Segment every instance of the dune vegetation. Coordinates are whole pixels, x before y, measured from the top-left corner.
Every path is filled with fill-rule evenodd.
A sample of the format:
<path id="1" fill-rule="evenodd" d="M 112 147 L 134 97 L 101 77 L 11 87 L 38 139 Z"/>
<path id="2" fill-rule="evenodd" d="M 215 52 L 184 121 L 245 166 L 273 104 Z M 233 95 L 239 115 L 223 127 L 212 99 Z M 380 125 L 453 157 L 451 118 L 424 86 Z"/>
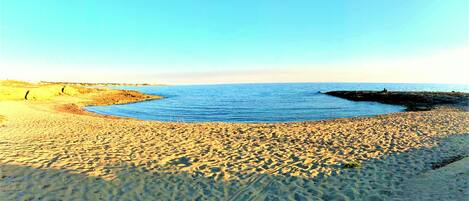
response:
<path id="1" fill-rule="evenodd" d="M 117 90 L 106 88 L 105 84 L 100 87 L 93 87 L 86 83 L 80 84 L 75 83 L 70 85 L 44 82 L 34 83 L 12 80 L 0 80 L 0 101 L 16 101 L 20 100 L 31 101 L 58 101 L 71 102 L 65 99 L 80 99 L 80 100 L 71 101 L 82 106 L 89 105 L 98 105 L 121 104 L 146 100 L 151 99 L 158 99 L 163 97 L 143 94 L 135 91 L 127 90 Z"/>
<path id="2" fill-rule="evenodd" d="M 89 93 L 94 92 L 101 89 L 86 88 L 77 86 L 71 86 L 55 84 L 30 83 L 26 82 L 10 80 L 4 80 L 0 82 L 0 100 L 49 100 L 59 96 L 68 95 L 76 95 Z"/>

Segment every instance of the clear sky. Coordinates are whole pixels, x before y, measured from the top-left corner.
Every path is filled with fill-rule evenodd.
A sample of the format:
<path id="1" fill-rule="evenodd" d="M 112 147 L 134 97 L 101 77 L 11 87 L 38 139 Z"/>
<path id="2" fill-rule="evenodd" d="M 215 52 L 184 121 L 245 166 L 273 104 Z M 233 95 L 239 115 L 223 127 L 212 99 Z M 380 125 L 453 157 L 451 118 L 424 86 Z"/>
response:
<path id="1" fill-rule="evenodd" d="M 323 81 L 398 82 L 469 83 L 464 73 L 469 74 L 469 0 L 352 0 L 252 1 L 248 0 L 226 1 L 221 0 L 177 1 L 72 0 L 68 1 L 56 0 L 0 0 L 0 79 L 125 82 L 182 83 L 261 82 L 307 82 Z"/>

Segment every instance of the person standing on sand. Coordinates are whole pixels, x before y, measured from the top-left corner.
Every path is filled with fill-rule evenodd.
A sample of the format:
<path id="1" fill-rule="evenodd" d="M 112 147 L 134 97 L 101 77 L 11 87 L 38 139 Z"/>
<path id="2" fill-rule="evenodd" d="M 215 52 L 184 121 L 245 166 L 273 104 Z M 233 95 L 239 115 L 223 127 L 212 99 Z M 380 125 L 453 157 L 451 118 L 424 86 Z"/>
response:
<path id="1" fill-rule="evenodd" d="M 24 99 L 27 100 L 29 99 L 27 98 L 30 91 L 28 90 L 25 95 Z"/>

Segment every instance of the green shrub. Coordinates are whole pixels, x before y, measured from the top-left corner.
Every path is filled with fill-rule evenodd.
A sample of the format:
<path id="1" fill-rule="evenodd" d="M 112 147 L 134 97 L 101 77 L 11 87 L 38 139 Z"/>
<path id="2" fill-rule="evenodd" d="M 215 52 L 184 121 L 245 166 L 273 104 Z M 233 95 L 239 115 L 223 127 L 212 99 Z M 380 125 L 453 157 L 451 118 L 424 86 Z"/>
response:
<path id="1" fill-rule="evenodd" d="M 345 163 L 343 167 L 346 168 L 361 168 L 361 163 L 358 161 L 351 161 L 346 163 Z"/>

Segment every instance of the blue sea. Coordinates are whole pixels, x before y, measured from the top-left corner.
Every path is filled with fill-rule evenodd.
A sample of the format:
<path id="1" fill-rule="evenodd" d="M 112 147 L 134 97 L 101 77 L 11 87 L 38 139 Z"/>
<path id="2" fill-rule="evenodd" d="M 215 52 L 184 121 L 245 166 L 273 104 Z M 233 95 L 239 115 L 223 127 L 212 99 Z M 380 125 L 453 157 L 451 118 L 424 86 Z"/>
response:
<path id="1" fill-rule="evenodd" d="M 365 83 L 283 83 L 281 84 L 231 84 L 209 85 L 165 86 L 118 87 L 118 89 L 136 90 L 145 93 L 163 96 L 164 99 L 122 105 L 102 106 L 94 106 L 86 107 L 87 110 L 95 113 L 149 120 L 187 122 L 292 122 L 322 120 L 349 117 L 362 117 L 404 111 L 405 107 L 369 102 L 355 102 L 319 93 L 336 90 L 381 90 L 386 89 L 396 91 L 456 91 L 469 92 L 469 85 L 423 84 L 387 84 Z"/>

